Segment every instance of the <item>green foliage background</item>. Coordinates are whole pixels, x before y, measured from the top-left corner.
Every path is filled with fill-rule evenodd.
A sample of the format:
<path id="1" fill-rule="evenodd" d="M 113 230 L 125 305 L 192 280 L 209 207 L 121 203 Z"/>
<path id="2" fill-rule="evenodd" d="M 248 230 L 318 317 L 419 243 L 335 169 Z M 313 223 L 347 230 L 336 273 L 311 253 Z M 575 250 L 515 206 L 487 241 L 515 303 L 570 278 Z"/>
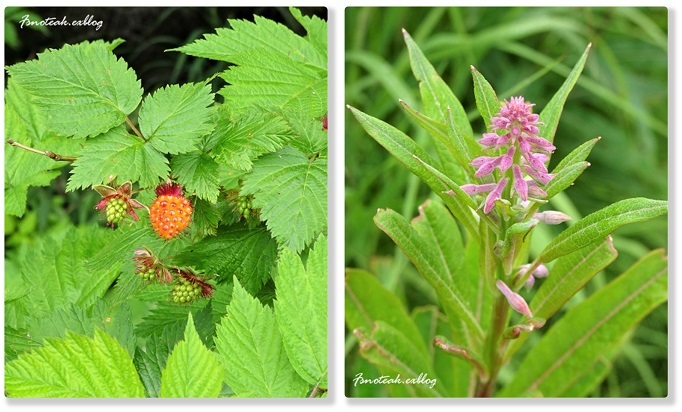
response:
<path id="1" fill-rule="evenodd" d="M 577 219 L 621 199 L 640 196 L 656 199 L 667 199 L 667 121 L 668 105 L 667 10 L 663 8 L 617 8 L 347 8 L 346 13 L 346 103 L 390 124 L 414 138 L 420 145 L 429 147 L 429 138 L 399 109 L 398 98 L 418 109 L 418 88 L 410 69 L 401 29 L 405 28 L 461 101 L 479 137 L 486 129 L 475 108 L 470 68 L 471 64 L 492 83 L 501 99 L 521 95 L 535 104 L 538 113 L 558 88 L 589 42 L 593 45 L 584 72 L 566 103 L 555 138 L 557 149 L 550 165 L 550 170 L 571 150 L 593 137 L 602 136 L 589 158 L 591 165 L 565 194 L 554 198 L 551 205 Z M 398 295 L 409 309 L 435 302 L 432 292 L 393 243 L 371 223 L 377 208 L 391 208 L 408 217 L 417 215 L 417 207 L 428 195 L 430 191 L 366 134 L 348 111 L 345 118 L 346 238 L 346 266 L 370 269 L 384 286 Z M 667 305 L 663 305 L 641 322 L 613 365 L 613 371 L 591 396 L 665 396 L 667 392 Z M 566 306 L 571 307 L 594 292 L 653 248 L 667 246 L 667 220 L 664 216 L 643 224 L 632 224 L 614 233 L 614 245 L 619 252 L 617 259 Z M 352 378 L 360 371 L 371 377 L 372 366 L 356 354 L 354 338 L 346 339 L 347 366 L 346 370 L 347 396 L 384 396 L 380 385 L 352 386 Z M 538 246 L 555 234 L 546 228 L 533 235 Z M 509 379 L 518 365 L 513 363 L 503 370 L 502 382 Z M 527 345 L 532 346 L 540 334 L 534 335 Z"/>

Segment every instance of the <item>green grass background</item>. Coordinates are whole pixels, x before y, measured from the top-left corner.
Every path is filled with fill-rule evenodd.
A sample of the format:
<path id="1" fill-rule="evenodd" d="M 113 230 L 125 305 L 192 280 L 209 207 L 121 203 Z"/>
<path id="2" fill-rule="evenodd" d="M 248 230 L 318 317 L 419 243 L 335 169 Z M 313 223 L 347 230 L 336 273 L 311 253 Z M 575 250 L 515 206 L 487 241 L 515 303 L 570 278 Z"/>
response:
<path id="1" fill-rule="evenodd" d="M 490 82 L 501 99 L 521 94 L 536 105 L 538 114 L 563 82 L 589 42 L 593 44 L 584 72 L 568 99 L 555 138 L 557 149 L 550 163 L 550 169 L 577 145 L 597 136 L 603 137 L 588 159 L 592 164 L 573 186 L 552 201 L 553 208 L 570 214 L 575 220 L 619 200 L 631 197 L 668 198 L 668 139 L 668 14 L 666 8 L 458 8 L 352 8 L 346 8 L 345 102 L 404 131 L 423 146 L 431 149 L 429 138 L 399 109 L 398 98 L 419 109 L 418 86 L 411 72 L 401 27 L 408 31 L 463 104 L 478 136 L 486 130 L 475 108 L 470 68 L 473 64 Z M 377 208 L 391 208 L 409 217 L 416 215 L 418 205 L 431 195 L 428 188 L 413 176 L 363 131 L 348 111 L 345 116 L 345 265 L 367 269 L 375 273 L 385 287 L 397 294 L 409 308 L 435 302 L 434 294 L 394 244 L 371 222 Z M 591 395 L 597 397 L 666 397 L 668 390 L 667 305 L 661 306 L 640 324 L 615 360 L 612 373 Z M 667 218 L 661 218 L 624 227 L 614 233 L 614 243 L 620 256 L 569 303 L 569 307 L 593 293 L 651 249 L 667 246 Z M 380 386 L 352 386 L 352 376 L 361 371 L 371 377 L 373 368 L 357 354 L 355 340 L 349 334 L 346 340 L 346 393 L 350 396 L 387 396 Z M 563 228 L 536 230 L 533 247 L 537 250 L 549 238 Z M 522 353 L 502 372 L 502 382 L 511 377 Z M 539 334 L 527 342 L 527 348 L 537 341 Z"/>

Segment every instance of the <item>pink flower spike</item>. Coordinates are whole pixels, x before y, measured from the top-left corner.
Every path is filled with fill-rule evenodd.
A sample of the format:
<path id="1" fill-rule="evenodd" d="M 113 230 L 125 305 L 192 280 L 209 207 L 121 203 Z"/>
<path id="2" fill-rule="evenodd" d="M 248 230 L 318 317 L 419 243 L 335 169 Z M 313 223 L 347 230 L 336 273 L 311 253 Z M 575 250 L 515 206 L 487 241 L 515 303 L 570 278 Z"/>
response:
<path id="1" fill-rule="evenodd" d="M 562 223 L 566 221 L 571 220 L 571 217 L 561 212 L 557 211 L 545 211 L 541 213 L 534 213 L 533 218 L 537 219 L 542 222 L 547 224 L 554 225 Z"/>
<path id="2" fill-rule="evenodd" d="M 527 201 L 528 199 L 528 184 L 524 179 L 520 168 L 518 165 L 514 165 L 512 169 L 513 170 L 514 184 L 514 189 L 516 193 L 520 196 L 522 200 Z"/>
<path id="3" fill-rule="evenodd" d="M 526 136 L 526 139 L 533 145 L 541 149 L 550 153 L 552 153 L 556 148 L 552 143 L 545 139 L 541 137 L 530 135 L 532 136 Z"/>
<path id="4" fill-rule="evenodd" d="M 546 278 L 549 274 L 548 268 L 543 264 L 540 264 L 534 271 L 531 276 L 535 277 L 536 278 Z"/>
<path id="5" fill-rule="evenodd" d="M 499 167 L 501 171 L 505 172 L 507 170 L 511 167 L 513 160 L 513 159 L 515 152 L 515 146 L 511 146 L 508 150 L 506 154 L 502 156 Z"/>
<path id="6" fill-rule="evenodd" d="M 497 157 L 483 156 L 479 156 L 481 157 L 474 158 L 469 164 L 474 167 L 479 167 L 491 160 L 496 158 Z"/>
<path id="7" fill-rule="evenodd" d="M 531 146 L 529 142 L 524 138 L 519 138 L 517 139 L 520 151 L 524 158 L 530 155 L 531 155 Z"/>
<path id="8" fill-rule="evenodd" d="M 501 157 L 494 157 L 482 164 L 475 173 L 473 177 L 480 177 L 485 176 L 491 173 L 499 164 L 501 160 Z M 473 160 L 476 161 L 476 159 Z"/>
<path id="9" fill-rule="evenodd" d="M 495 205 L 495 201 L 501 198 L 502 192 L 506 186 L 508 179 L 503 177 L 497 184 L 496 186 L 489 194 L 486 198 L 484 205 L 484 213 L 486 214 L 490 213 L 493 209 Z"/>
<path id="10" fill-rule="evenodd" d="M 483 145 L 488 146 L 494 146 L 498 144 L 498 141 L 500 137 L 495 133 L 484 133 L 481 138 L 478 142 Z"/>
<path id="11" fill-rule="evenodd" d="M 532 289 L 535 283 L 535 277 L 532 275 L 530 275 L 526 281 L 524 285 L 528 290 Z"/>
<path id="12" fill-rule="evenodd" d="M 506 298 L 511 307 L 516 311 L 529 318 L 534 317 L 526 302 L 520 295 L 514 292 L 502 281 L 498 280 L 495 284 L 500 291 Z"/>
<path id="13" fill-rule="evenodd" d="M 476 185 L 474 184 L 466 184 L 459 187 L 466 193 L 470 195 L 473 195 L 486 192 L 485 193 L 489 192 L 494 189 L 496 185 L 494 182 L 489 184 Z"/>
<path id="14" fill-rule="evenodd" d="M 530 154 L 524 156 L 530 166 L 537 171 L 541 173 L 547 174 L 549 172 L 548 171 L 545 165 L 539 157 L 535 154 Z"/>
<path id="15" fill-rule="evenodd" d="M 538 182 L 544 185 L 545 185 L 551 181 L 554 176 L 553 174 L 541 173 L 532 168 L 532 167 L 527 166 L 523 168 L 525 172 Z"/>

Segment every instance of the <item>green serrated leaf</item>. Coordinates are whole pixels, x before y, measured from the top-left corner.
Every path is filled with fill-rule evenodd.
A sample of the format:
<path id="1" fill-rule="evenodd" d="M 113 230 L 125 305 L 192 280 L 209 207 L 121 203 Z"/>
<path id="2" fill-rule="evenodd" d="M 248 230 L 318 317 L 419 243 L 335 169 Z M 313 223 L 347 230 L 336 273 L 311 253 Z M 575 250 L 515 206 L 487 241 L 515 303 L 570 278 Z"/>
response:
<path id="1" fill-rule="evenodd" d="M 547 245 L 537 260 L 546 263 L 580 249 L 602 239 L 621 226 L 626 224 L 644 221 L 667 213 L 668 207 L 667 201 L 642 198 L 633 198 L 619 201 L 589 215 L 577 222 L 561 233 Z"/>
<path id="2" fill-rule="evenodd" d="M 188 318 L 183 340 L 176 345 L 168 359 L 161 380 L 160 397 L 169 398 L 206 398 L 217 397 L 221 392 L 224 370 L 216 354 L 208 350 L 203 344 L 195 328 L 191 313 Z"/>
<path id="3" fill-rule="evenodd" d="M 304 16 L 299 9 L 290 6 L 289 10 L 296 20 L 303 26 L 307 33 L 306 37 L 316 49 L 321 56 L 327 56 L 328 49 L 327 48 L 327 22 L 314 15 L 310 16 Z"/>
<path id="4" fill-rule="evenodd" d="M 211 91 L 210 85 L 197 84 L 171 85 L 159 89 L 144 99 L 140 108 L 139 115 L 140 132 L 145 136 L 150 145 L 160 152 L 174 154 L 189 152 L 196 148 L 201 137 L 211 132 L 213 128 L 211 120 L 212 111 L 210 107 L 214 97 Z"/>
<path id="5" fill-rule="evenodd" d="M 177 181 L 182 185 L 187 193 L 194 194 L 199 198 L 213 203 L 217 202 L 219 191 L 219 178 L 218 171 L 219 165 L 207 154 L 195 152 L 173 156 L 171 163 L 171 170 Z"/>
<path id="6" fill-rule="evenodd" d="M 275 277 L 276 297 L 274 308 L 283 343 L 291 363 L 296 372 L 311 385 L 318 385 L 322 388 L 327 388 L 327 263 L 327 240 L 322 234 L 316 241 L 309 254 L 305 266 L 298 255 L 287 249 L 282 250 L 277 267 L 277 276 Z"/>
<path id="7" fill-rule="evenodd" d="M 215 237 L 206 238 L 186 248 L 177 255 L 177 262 L 200 269 L 205 273 L 217 274 L 216 281 L 220 283 L 230 281 L 235 275 L 248 291 L 255 294 L 270 277 L 275 265 L 277 254 L 277 244 L 270 236 L 266 229 L 262 227 L 251 229 L 239 224 L 228 227 L 221 227 L 218 233 Z"/>
<path id="8" fill-rule="evenodd" d="M 120 263 L 94 272 L 87 267 L 87 261 L 94 256 L 106 244 L 108 231 L 102 228 L 85 226 L 78 228 L 70 228 L 64 236 L 71 241 L 63 242 L 61 238 L 47 237 L 43 239 L 27 252 L 26 258 L 21 261 L 22 282 L 27 286 L 29 293 L 19 299 L 12 301 L 8 305 L 25 305 L 30 308 L 30 315 L 37 317 L 46 315 L 58 308 L 70 304 L 77 304 L 86 307 L 101 298 L 117 277 Z M 24 327 L 24 319 L 14 327 Z"/>
<path id="9" fill-rule="evenodd" d="M 162 372 L 166 367 L 167 358 L 175 345 L 183 336 L 181 327 L 173 327 L 171 328 L 165 328 L 160 332 L 152 334 L 146 339 L 144 349 L 137 347 L 135 352 L 134 363 L 137 369 L 148 396 L 154 398 L 159 397 Z"/>
<path id="10" fill-rule="evenodd" d="M 16 359 L 20 354 L 40 347 L 41 343 L 34 340 L 26 329 L 16 329 L 7 324 L 6 323 L 4 334 L 4 344 L 5 362 L 9 362 Z"/>
<path id="11" fill-rule="evenodd" d="M 217 229 L 221 219 L 221 212 L 217 205 L 212 204 L 205 200 L 197 199 L 194 203 L 194 211 L 190 228 L 192 233 L 196 233 L 198 237 L 213 236 L 217 235 Z"/>
<path id="12" fill-rule="evenodd" d="M 169 302 L 159 302 L 157 307 L 151 310 L 149 314 L 145 316 L 139 324 L 135 325 L 135 332 L 138 337 L 145 337 L 162 333 L 164 329 L 171 328 L 176 328 L 185 325 L 188 314 L 193 312 L 193 318 L 197 326 L 203 341 L 208 342 L 213 334 L 213 327 L 210 304 L 209 306 L 210 301 L 206 299 L 200 299 L 188 305 L 180 305 Z M 167 294 L 170 296 L 170 289 Z"/>
<path id="13" fill-rule="evenodd" d="M 659 305 L 667 300 L 667 278 L 668 264 L 662 250 L 655 250 L 641 259 L 627 271 L 606 286 L 572 309 L 556 324 L 528 354 L 520 366 L 511 383 L 505 387 L 500 396 L 507 397 L 539 392 L 546 397 L 552 397 L 567 390 L 574 382 L 574 377 L 592 369 L 611 348 L 646 315 Z"/>
<path id="14" fill-rule="evenodd" d="M 263 156 L 255 162 L 253 172 L 245 178 L 240 195 L 254 195 L 253 206 L 260 210 L 261 217 L 277 242 L 299 253 L 318 235 L 325 232 L 327 225 L 327 160 L 320 157 L 311 161 L 306 155 L 290 147 L 286 147 L 280 151 Z M 291 230 L 293 226 L 297 230 Z"/>
<path id="15" fill-rule="evenodd" d="M 584 67 L 588 55 L 591 48 L 591 42 L 587 47 L 582 55 L 561 87 L 552 98 L 539 115 L 539 135 L 552 142 L 562 113 L 564 104 L 570 92 L 577 81 Z"/>
<path id="16" fill-rule="evenodd" d="M 296 372 L 289 362 L 279 331 L 277 321 L 272 309 L 268 307 L 264 307 L 239 284 L 235 278 L 232 300 L 228 308 L 228 313 L 217 328 L 216 347 L 226 368 L 225 381 L 239 397 L 304 397 L 308 390 L 308 385 Z"/>
<path id="17" fill-rule="evenodd" d="M 95 41 L 63 46 L 60 50 L 49 49 L 38 55 L 38 59 L 16 64 L 7 68 L 12 79 L 23 87 L 40 101 L 40 108 L 46 115 L 49 128 L 62 135 L 78 137 L 94 136 L 105 132 L 123 123 L 125 119 L 139 104 L 142 93 L 142 89 L 134 71 L 128 67 L 127 63 L 114 55 L 103 41 Z"/>
<path id="18" fill-rule="evenodd" d="M 436 291 L 443 306 L 450 319 L 454 322 L 459 319 L 465 327 L 469 342 L 480 342 L 483 336 L 483 332 L 474 314 L 467 303 L 468 300 L 452 281 L 452 277 L 445 272 L 438 253 L 424 246 L 424 241 L 416 230 L 408 223 L 406 219 L 394 211 L 380 209 L 375 216 L 374 220 L 376 225 L 394 241 L 416 267 L 420 273 Z"/>
<path id="19" fill-rule="evenodd" d="M 292 131 L 281 116 L 264 113 L 258 113 L 254 112 L 240 117 L 236 120 L 231 120 L 221 109 L 216 126 L 209 140 L 212 147 L 212 155 L 221 163 L 240 171 L 251 171 L 253 161 L 263 154 L 273 152 L 282 148 L 285 143 L 294 137 Z"/>
<path id="20" fill-rule="evenodd" d="M 478 110 L 488 129 L 492 124 L 491 118 L 496 116 L 499 111 L 501 106 L 498 98 L 494 90 L 490 84 L 481 73 L 472 66 L 471 69 L 473 78 L 475 99 Z"/>
<path id="21" fill-rule="evenodd" d="M 22 355 L 17 359 L 6 364 L 5 377 L 5 389 L 7 397 L 26 398 L 134 398 L 144 397 L 144 389 L 130 357 L 124 348 L 112 337 L 97 329 L 93 338 L 70 333 L 65 339 L 49 339 L 43 347 Z"/>
<path id="22" fill-rule="evenodd" d="M 137 137 L 127 133 L 124 127 L 119 127 L 96 137 L 89 141 L 78 158 L 73 164 L 74 168 L 67 185 L 67 191 L 73 191 L 87 188 L 91 186 L 109 183 L 112 174 L 119 181 L 139 182 L 142 187 L 155 187 L 161 179 L 167 178 L 169 173 L 168 159 L 148 142 L 143 141 Z"/>

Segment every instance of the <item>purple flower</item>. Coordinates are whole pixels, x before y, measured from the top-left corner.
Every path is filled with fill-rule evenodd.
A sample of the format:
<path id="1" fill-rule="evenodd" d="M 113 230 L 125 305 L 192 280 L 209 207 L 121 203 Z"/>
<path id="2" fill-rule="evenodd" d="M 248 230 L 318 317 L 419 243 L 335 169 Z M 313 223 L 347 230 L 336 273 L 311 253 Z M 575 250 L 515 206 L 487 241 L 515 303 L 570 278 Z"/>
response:
<path id="1" fill-rule="evenodd" d="M 513 292 L 503 281 L 499 280 L 495 283 L 497 287 L 500 291 L 506 298 L 511 307 L 516 311 L 529 318 L 534 317 L 528 305 L 524 299 L 518 293 Z"/>
<path id="2" fill-rule="evenodd" d="M 495 201 L 501 198 L 501 194 L 509 180 L 513 180 L 513 192 L 523 201 L 527 201 L 529 194 L 534 197 L 539 198 L 547 196 L 546 192 L 540 188 L 538 184 L 546 185 L 555 176 L 548 173 L 546 165 L 550 154 L 555 150 L 555 146 L 547 140 L 537 135 L 539 131 L 539 115 L 532 113 L 533 104 L 526 102 L 524 97 L 510 97 L 491 120 L 492 126 L 490 132 L 484 134 L 478 142 L 483 145 L 485 151 L 492 151 L 494 155 L 481 156 L 474 159 L 469 164 L 477 169 L 473 176 L 479 178 L 492 174 L 496 168 L 501 172 L 499 183 L 493 189 L 490 183 L 482 185 L 464 185 L 463 190 L 471 195 L 490 192 L 485 200 L 483 209 L 486 214 L 493 210 Z M 526 175 L 533 179 L 526 181 Z"/>

